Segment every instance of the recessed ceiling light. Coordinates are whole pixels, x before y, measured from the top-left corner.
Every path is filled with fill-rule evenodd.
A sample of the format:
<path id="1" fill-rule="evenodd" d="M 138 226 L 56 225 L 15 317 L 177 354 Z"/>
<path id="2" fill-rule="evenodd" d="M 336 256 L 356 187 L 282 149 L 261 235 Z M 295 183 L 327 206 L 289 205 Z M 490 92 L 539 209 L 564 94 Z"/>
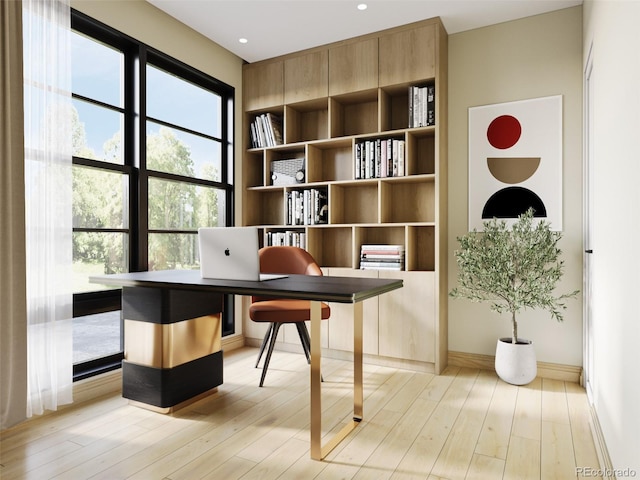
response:
<path id="1" fill-rule="evenodd" d="M 358 4 L 357 7 L 360 10 L 366 10 L 367 8 L 367 4 L 361 3 L 362 4 Z"/>
<path id="2" fill-rule="evenodd" d="M 240 38 L 239 41 L 240 43 L 244 44 L 248 43 L 248 40 L 245 38 Z"/>

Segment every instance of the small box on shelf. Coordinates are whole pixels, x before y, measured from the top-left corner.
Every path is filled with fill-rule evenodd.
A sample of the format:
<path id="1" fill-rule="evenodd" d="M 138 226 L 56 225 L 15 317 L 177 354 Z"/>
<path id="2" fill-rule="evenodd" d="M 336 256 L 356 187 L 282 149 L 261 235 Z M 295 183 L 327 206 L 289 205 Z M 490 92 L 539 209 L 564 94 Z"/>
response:
<path id="1" fill-rule="evenodd" d="M 279 186 L 286 186 L 290 185 L 301 184 L 306 181 L 306 162 L 304 157 L 300 158 L 294 158 L 274 160 L 270 161 L 270 185 Z"/>

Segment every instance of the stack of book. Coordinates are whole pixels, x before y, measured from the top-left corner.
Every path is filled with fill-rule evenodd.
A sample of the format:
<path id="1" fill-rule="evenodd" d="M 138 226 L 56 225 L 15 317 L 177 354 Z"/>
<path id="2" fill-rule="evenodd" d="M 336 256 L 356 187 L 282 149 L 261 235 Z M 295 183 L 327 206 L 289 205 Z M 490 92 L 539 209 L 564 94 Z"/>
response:
<path id="1" fill-rule="evenodd" d="M 409 128 L 431 126 L 435 125 L 435 85 L 429 85 L 425 86 L 409 86 L 409 120 L 408 124 Z"/>
<path id="2" fill-rule="evenodd" d="M 304 190 L 294 190 L 286 192 L 285 212 L 284 213 L 287 225 L 305 225 L 328 224 L 328 201 L 327 192 L 319 189 L 306 189 Z"/>
<path id="3" fill-rule="evenodd" d="M 405 175 L 405 140 L 399 139 L 373 139 L 356 143 L 355 147 L 354 172 L 356 179 L 384 178 L 389 177 L 397 177 Z"/>
<path id="4" fill-rule="evenodd" d="M 403 245 L 362 245 L 361 250 L 360 269 L 397 270 L 399 271 L 404 270 L 405 256 L 405 250 Z"/>
<path id="5" fill-rule="evenodd" d="M 295 246 L 301 248 L 306 249 L 306 234 L 303 232 L 289 230 L 285 231 L 265 231 L 264 238 L 264 246 Z"/>
<path id="6" fill-rule="evenodd" d="M 282 127 L 282 118 L 270 113 L 265 113 L 255 117 L 254 121 L 250 123 L 250 132 L 251 148 L 260 148 L 271 147 L 283 144 Z"/>

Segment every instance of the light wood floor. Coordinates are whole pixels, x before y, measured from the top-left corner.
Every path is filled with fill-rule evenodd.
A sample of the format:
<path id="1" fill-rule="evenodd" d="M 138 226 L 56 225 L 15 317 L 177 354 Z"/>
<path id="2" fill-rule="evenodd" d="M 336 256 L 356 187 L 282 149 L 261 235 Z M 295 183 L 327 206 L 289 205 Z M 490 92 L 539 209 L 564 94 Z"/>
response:
<path id="1" fill-rule="evenodd" d="M 257 349 L 245 348 L 225 354 L 225 381 L 217 393 L 169 416 L 132 406 L 118 395 L 111 395 L 28 422 L 0 434 L 0 476 L 3 480 L 18 479 L 172 479 L 379 479 L 576 479 L 576 467 L 598 468 L 597 456 L 589 427 L 589 410 L 584 390 L 576 384 L 538 379 L 526 387 L 515 387 L 499 381 L 493 372 L 451 366 L 440 376 L 390 368 L 364 365 L 365 398 L 364 419 L 360 426 L 322 462 L 309 459 L 309 398 L 307 365 L 302 355 L 275 351 L 264 388 L 258 388 L 259 370 L 253 367 Z M 349 418 L 352 407 L 352 370 L 349 362 L 323 358 L 323 432 L 333 433 Z"/>

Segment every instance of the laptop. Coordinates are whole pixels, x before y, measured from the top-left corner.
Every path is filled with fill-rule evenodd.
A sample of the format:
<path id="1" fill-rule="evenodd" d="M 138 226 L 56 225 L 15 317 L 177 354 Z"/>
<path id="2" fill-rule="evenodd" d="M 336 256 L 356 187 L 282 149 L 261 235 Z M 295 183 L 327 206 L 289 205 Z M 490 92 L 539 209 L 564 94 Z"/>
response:
<path id="1" fill-rule="evenodd" d="M 260 274 L 259 255 L 258 229 L 254 227 L 207 227 L 198 229 L 198 238 L 199 244 L 201 277 L 213 279 L 262 281 L 288 277 L 287 275 L 277 274 Z"/>

